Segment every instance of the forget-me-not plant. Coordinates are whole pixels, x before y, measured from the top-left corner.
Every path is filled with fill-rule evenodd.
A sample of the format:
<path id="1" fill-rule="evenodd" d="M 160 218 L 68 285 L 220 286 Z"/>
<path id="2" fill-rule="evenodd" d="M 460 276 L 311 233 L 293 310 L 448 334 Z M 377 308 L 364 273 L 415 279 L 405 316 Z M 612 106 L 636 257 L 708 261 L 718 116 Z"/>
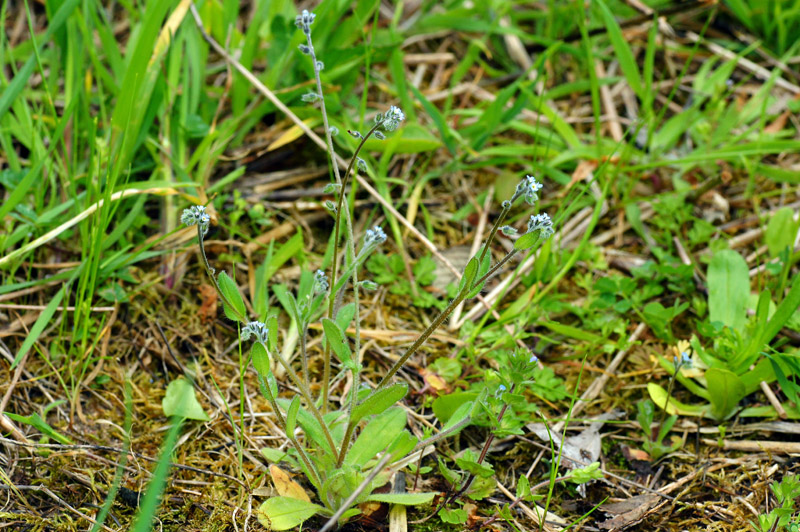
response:
<path id="1" fill-rule="evenodd" d="M 235 282 L 224 271 L 217 276 L 206 256 L 204 241 L 211 219 L 202 206 L 189 207 L 180 218 L 186 225 L 197 226 L 199 245 L 204 264 L 220 297 L 227 317 L 241 324 L 240 341 L 250 343 L 250 356 L 258 377 L 259 388 L 271 406 L 277 423 L 292 446 L 278 457 L 269 448 L 263 451 L 270 458 L 285 460 L 302 471 L 316 491 L 320 504 L 292 501 L 293 508 L 303 507 L 287 515 L 284 497 L 271 497 L 259 509 L 261 521 L 275 529 L 287 529 L 298 525 L 316 513 L 330 518 L 323 531 L 342 523 L 360 513 L 356 505 L 371 500 L 406 503 L 431 499 L 435 494 L 373 494 L 374 490 L 386 483 L 398 460 L 462 429 L 470 423 L 475 402 L 463 405 L 437 434 L 420 441 L 405 428 L 406 412 L 396 406 L 408 393 L 408 384 L 392 382 L 396 374 L 463 301 L 477 296 L 487 281 L 516 254 L 541 243 L 553 235 L 553 226 L 548 214 L 533 214 L 525 233 L 516 238 L 513 249 L 496 263 L 489 251 L 498 232 L 515 237 L 518 231 L 503 224 L 518 199 L 535 207 L 542 185 L 531 175 L 523 177 L 511 198 L 503 202 L 502 209 L 480 251 L 466 265 L 453 299 L 392 365 L 373 389 L 365 385 L 361 376 L 360 289 L 376 290 L 376 282 L 359 279 L 359 269 L 371 254 L 388 240 L 385 232 L 378 224 L 366 230 L 358 251 L 347 194 L 347 185 L 354 172 L 368 170 L 361 153 L 369 137 L 382 140 L 402 126 L 406 116 L 396 105 L 378 113 L 368 131 L 347 130 L 358 141 L 345 171 L 341 174 L 332 138 L 339 130 L 329 123 L 321 79 L 324 64 L 318 59 L 311 34 L 315 15 L 305 10 L 294 21 L 306 38 L 298 51 L 310 57 L 317 87 L 300 99 L 320 107 L 332 172 L 332 181 L 324 190 L 336 198 L 324 204 L 334 218 L 330 271 L 305 272 L 297 296 L 287 291 L 284 300 L 298 333 L 301 368 L 299 372 L 278 347 L 278 321 L 275 315 L 251 317 Z M 308 338 L 312 323 L 321 322 L 322 375 L 310 365 Z M 271 368 L 279 364 L 297 392 L 291 400 L 280 398 L 278 384 Z M 527 377 L 509 377 L 499 389 L 499 397 L 511 395 Z M 537 359 L 528 353 L 516 355 L 514 365 L 535 366 Z M 333 392 L 339 392 L 339 408 L 335 411 Z M 349 287 L 352 300 L 346 304 L 345 289 Z M 301 428 L 304 440 L 297 438 Z"/>

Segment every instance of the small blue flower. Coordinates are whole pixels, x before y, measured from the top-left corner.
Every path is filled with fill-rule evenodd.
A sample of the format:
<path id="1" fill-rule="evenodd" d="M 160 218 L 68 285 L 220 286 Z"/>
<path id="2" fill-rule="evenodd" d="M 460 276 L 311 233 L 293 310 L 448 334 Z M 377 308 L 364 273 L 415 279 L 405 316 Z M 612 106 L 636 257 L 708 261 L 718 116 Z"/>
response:
<path id="1" fill-rule="evenodd" d="M 688 352 L 682 350 L 680 357 L 676 356 L 674 358 L 674 364 L 676 367 L 682 367 L 688 369 L 692 367 L 692 361 L 690 356 Z"/>
<path id="2" fill-rule="evenodd" d="M 537 364 L 539 360 L 537 356 L 533 354 L 531 354 L 531 356 L 529 360 L 529 364 Z"/>
<path id="3" fill-rule="evenodd" d="M 387 238 L 387 236 L 380 226 L 374 226 L 373 228 L 366 231 L 364 242 L 365 247 L 371 247 L 379 245 L 385 242 Z"/>
<path id="4" fill-rule="evenodd" d="M 534 231 L 539 231 L 543 239 L 549 238 L 554 232 L 551 217 L 545 213 L 544 214 L 531 215 L 527 228 L 527 232 L 530 233 Z"/>
<path id="5" fill-rule="evenodd" d="M 248 341 L 252 335 L 257 341 L 263 343 L 267 342 L 269 331 L 267 327 L 263 322 L 255 321 L 251 321 L 241 329 L 241 337 L 242 341 Z"/>
<path id="6" fill-rule="evenodd" d="M 305 34 L 308 35 L 310 34 L 310 26 L 314 21 L 316 15 L 313 13 L 311 13 L 307 10 L 303 10 L 301 14 L 296 17 L 295 23 L 298 28 L 302 29 Z"/>
<path id="7" fill-rule="evenodd" d="M 524 197 L 525 201 L 530 205 L 534 205 L 539 198 L 538 191 L 541 190 L 542 186 L 533 176 L 527 175 L 517 186 L 513 198 Z"/>
<path id="8" fill-rule="evenodd" d="M 391 106 L 389 110 L 382 117 L 382 127 L 387 131 L 392 131 L 396 130 L 399 126 L 401 122 L 405 120 L 405 116 L 401 109 L 395 106 Z"/>
<path id="9" fill-rule="evenodd" d="M 497 398 L 501 398 L 504 392 L 506 392 L 507 388 L 504 384 L 500 384 L 497 389 L 495 396 Z"/>
<path id="10" fill-rule="evenodd" d="M 327 292 L 329 285 L 326 275 L 323 271 L 318 269 L 315 273 L 314 278 L 314 290 L 315 294 L 323 294 Z"/>
<path id="11" fill-rule="evenodd" d="M 518 232 L 516 229 L 511 226 L 507 225 L 500 227 L 500 231 L 506 236 L 513 236 L 517 234 Z"/>
<path id="12" fill-rule="evenodd" d="M 210 216 L 205 211 L 205 206 L 197 205 L 183 210 L 181 217 L 181 222 L 186 225 L 189 226 L 199 225 L 204 235 L 207 233 L 210 222 Z"/>

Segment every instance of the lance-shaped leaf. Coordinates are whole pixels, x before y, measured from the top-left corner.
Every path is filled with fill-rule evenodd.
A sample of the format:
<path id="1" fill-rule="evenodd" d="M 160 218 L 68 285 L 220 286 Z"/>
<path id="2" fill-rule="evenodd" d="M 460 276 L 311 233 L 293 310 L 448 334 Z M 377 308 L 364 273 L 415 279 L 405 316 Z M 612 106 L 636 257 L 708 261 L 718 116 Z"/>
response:
<path id="1" fill-rule="evenodd" d="M 373 393 L 365 400 L 353 409 L 351 417 L 351 423 L 356 423 L 363 418 L 369 415 L 379 414 L 395 404 L 399 401 L 404 398 L 408 391 L 408 385 L 403 383 L 397 383 L 381 389 Z"/>
<path id="2" fill-rule="evenodd" d="M 228 276 L 226 272 L 222 271 L 218 276 L 218 281 L 219 287 L 224 297 L 223 306 L 226 316 L 230 319 L 236 321 L 246 320 L 246 311 L 244 302 L 242 297 L 235 282 Z M 229 302 L 232 308 L 225 304 L 225 299 Z"/>

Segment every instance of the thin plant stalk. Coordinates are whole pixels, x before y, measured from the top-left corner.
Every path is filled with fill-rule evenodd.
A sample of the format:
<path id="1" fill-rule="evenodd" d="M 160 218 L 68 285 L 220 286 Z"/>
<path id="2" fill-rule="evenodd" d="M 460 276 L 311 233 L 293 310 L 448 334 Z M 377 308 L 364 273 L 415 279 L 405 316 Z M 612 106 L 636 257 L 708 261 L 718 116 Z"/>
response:
<path id="1" fill-rule="evenodd" d="M 475 474 L 471 473 L 460 490 L 457 492 L 448 500 L 448 504 L 452 502 L 463 494 L 468 490 L 475 478 Z M 480 455 L 477 461 L 478 465 L 482 464 L 494 439 L 494 433 L 491 432 L 484 445 Z M 497 418 L 498 426 L 502 421 L 504 415 L 508 408 L 509 404 L 505 402 Z M 509 393 L 513 393 L 516 385 L 512 385 L 508 392 Z"/>
<path id="2" fill-rule="evenodd" d="M 383 122 L 378 122 L 363 136 L 352 157 L 344 175 L 344 180 L 337 179 L 340 188 L 335 217 L 335 224 L 333 245 L 331 281 L 334 286 L 338 286 L 337 280 L 338 256 L 342 212 L 346 194 L 345 190 L 351 172 L 360 152 L 366 141 L 378 128 Z M 356 317 L 356 328 L 359 329 L 358 318 L 358 310 L 359 306 L 355 257 L 352 223 L 348 210 L 344 215 L 347 230 L 348 250 L 350 257 L 355 294 Z M 329 388 L 331 368 L 331 349 L 326 345 L 323 356 L 323 366 L 322 401 L 323 409 L 326 409 L 329 397 Z M 331 320 L 335 318 L 335 307 L 338 293 L 335 288 L 331 293 L 329 301 L 328 316 Z M 359 332 L 357 329 L 355 338 L 358 345 Z M 330 157 L 334 158 L 333 152 Z M 323 116 L 325 115 L 323 105 Z"/>
<path id="3" fill-rule="evenodd" d="M 258 380 L 262 393 L 269 401 L 275 413 L 278 424 L 281 429 L 294 446 L 307 468 L 315 477 L 316 484 L 322 486 L 319 474 L 308 457 L 305 451 L 299 444 L 294 435 L 288 433 L 285 420 L 281 412 L 276 400 L 264 378 L 258 374 Z"/>

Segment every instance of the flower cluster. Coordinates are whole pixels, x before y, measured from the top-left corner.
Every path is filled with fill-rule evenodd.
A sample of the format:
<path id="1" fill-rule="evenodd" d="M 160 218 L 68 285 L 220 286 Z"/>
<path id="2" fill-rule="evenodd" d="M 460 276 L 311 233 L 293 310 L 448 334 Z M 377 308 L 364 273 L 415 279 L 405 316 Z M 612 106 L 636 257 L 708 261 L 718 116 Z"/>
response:
<path id="1" fill-rule="evenodd" d="M 327 292 L 329 285 L 326 275 L 323 271 L 318 269 L 314 275 L 314 282 L 313 289 L 315 294 L 323 294 Z"/>
<path id="2" fill-rule="evenodd" d="M 537 192 L 542 188 L 542 184 L 537 181 L 536 178 L 530 175 L 527 175 L 517 186 L 512 201 L 519 197 L 523 197 L 526 203 L 533 206 L 539 198 Z"/>
<path id="3" fill-rule="evenodd" d="M 401 109 L 395 106 L 391 106 L 389 110 L 382 116 L 378 115 L 381 119 L 383 128 L 387 131 L 393 131 L 397 129 L 401 122 L 405 120 L 405 116 Z"/>
<path id="4" fill-rule="evenodd" d="M 313 13 L 311 13 L 307 10 L 303 10 L 301 14 L 296 17 L 295 22 L 296 26 L 301 29 L 306 35 L 310 35 L 310 26 L 314 21 L 316 15 Z"/>
<path id="5" fill-rule="evenodd" d="M 554 232 L 551 217 L 545 213 L 530 216 L 527 227 L 527 232 L 530 233 L 534 231 L 539 231 L 543 240 L 550 237 Z"/>
<path id="6" fill-rule="evenodd" d="M 383 230 L 380 226 L 376 226 L 371 229 L 367 229 L 365 237 L 364 242 L 365 247 L 371 247 L 379 245 L 386 241 L 387 236 Z"/>
<path id="7" fill-rule="evenodd" d="M 198 225 L 202 230 L 203 236 L 207 233 L 210 223 L 210 216 L 205 211 L 205 207 L 199 205 L 184 209 L 184 210 L 181 216 L 181 222 L 188 226 Z"/>
<path id="8" fill-rule="evenodd" d="M 246 342 L 253 335 L 257 341 L 263 343 L 267 342 L 269 331 L 267 327 L 263 322 L 255 321 L 251 321 L 241 329 L 241 339 Z"/>

